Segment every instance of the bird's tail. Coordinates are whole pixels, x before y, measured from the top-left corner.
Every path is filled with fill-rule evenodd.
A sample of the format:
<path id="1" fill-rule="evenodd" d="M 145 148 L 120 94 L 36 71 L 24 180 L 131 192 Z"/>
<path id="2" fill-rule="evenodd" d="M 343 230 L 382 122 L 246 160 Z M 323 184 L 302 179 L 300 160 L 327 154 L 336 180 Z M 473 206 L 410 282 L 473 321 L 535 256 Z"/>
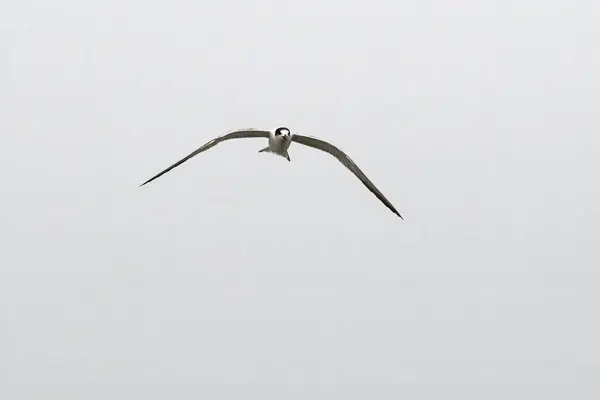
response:
<path id="1" fill-rule="evenodd" d="M 276 155 L 281 156 L 285 158 L 289 161 L 291 161 L 291 159 L 287 151 L 283 154 L 273 152 L 269 146 L 266 147 L 258 151 L 261 152 L 266 152 L 271 153 Z"/>

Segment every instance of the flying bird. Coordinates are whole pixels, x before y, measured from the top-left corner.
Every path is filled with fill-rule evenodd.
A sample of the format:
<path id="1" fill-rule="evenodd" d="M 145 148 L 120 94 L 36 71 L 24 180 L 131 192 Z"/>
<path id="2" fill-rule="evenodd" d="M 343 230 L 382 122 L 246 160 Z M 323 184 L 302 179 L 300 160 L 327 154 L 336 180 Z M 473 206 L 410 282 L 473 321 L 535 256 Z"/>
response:
<path id="1" fill-rule="evenodd" d="M 381 202 L 395 214 L 402 219 L 404 219 L 391 203 L 376 187 L 353 161 L 342 150 L 330 143 L 317 138 L 296 134 L 292 134 L 288 128 L 284 127 L 277 127 L 279 128 L 267 130 L 249 129 L 235 130 L 211 140 L 187 156 L 159 173 L 140 185 L 140 187 L 154 180 L 198 154 L 207 150 L 226 140 L 246 138 L 264 138 L 268 139 L 268 146 L 258 151 L 260 152 L 271 153 L 285 158 L 289 161 L 291 161 L 288 150 L 292 142 L 294 142 L 326 152 L 335 157 L 361 181 Z"/>

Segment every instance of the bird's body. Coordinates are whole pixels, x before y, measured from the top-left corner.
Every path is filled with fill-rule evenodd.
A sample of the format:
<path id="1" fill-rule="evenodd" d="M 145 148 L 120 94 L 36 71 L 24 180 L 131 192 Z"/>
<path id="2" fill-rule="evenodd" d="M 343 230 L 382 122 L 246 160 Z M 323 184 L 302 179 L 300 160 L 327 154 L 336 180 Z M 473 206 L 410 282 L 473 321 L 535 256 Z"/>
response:
<path id="1" fill-rule="evenodd" d="M 281 128 L 270 130 L 269 132 L 268 143 L 267 147 L 258 152 L 269 152 L 287 159 L 288 161 L 292 161 L 291 160 L 287 151 L 292 143 L 292 135 L 290 131 L 286 128 Z"/>
<path id="2" fill-rule="evenodd" d="M 249 129 L 233 131 L 212 140 L 182 159 L 140 185 L 140 187 L 152 181 L 196 155 L 213 147 L 223 141 L 240 138 L 268 138 L 268 146 L 258 151 L 261 152 L 268 152 L 285 158 L 289 161 L 291 161 L 288 151 L 293 141 L 328 153 L 335 157 L 347 168 L 385 205 L 395 214 L 403 219 L 402 217 L 389 201 L 383 195 L 352 160 L 342 151 L 338 148 L 330 143 L 316 138 L 292 133 L 287 127 L 279 127 L 274 129 L 266 130 Z"/>

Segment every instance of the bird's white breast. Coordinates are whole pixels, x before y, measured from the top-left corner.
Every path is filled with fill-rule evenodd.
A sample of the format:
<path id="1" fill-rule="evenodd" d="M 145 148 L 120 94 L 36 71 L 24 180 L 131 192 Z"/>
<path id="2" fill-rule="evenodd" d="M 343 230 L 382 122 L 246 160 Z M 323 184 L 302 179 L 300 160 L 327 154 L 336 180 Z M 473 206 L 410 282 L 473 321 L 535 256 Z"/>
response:
<path id="1" fill-rule="evenodd" d="M 289 136 L 284 137 L 284 135 L 276 136 L 272 132 L 269 138 L 269 146 L 271 150 L 275 153 L 281 154 L 286 151 L 290 147 L 291 141 L 291 137 Z"/>

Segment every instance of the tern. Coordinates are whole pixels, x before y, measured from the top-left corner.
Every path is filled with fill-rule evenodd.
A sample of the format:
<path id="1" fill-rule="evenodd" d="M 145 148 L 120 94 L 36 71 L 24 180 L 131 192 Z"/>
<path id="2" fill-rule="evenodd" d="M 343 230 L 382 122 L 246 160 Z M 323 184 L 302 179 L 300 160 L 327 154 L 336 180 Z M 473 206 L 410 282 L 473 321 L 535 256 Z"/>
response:
<path id="1" fill-rule="evenodd" d="M 263 152 L 275 154 L 291 161 L 288 150 L 292 142 L 294 142 L 326 152 L 333 156 L 355 175 L 384 205 L 400 218 L 404 219 L 391 203 L 377 188 L 351 159 L 350 157 L 337 147 L 326 141 L 314 137 L 297 134 L 293 134 L 287 127 L 278 127 L 278 128 L 266 130 L 252 129 L 247 129 L 235 130 L 211 140 L 193 152 L 140 185 L 140 187 L 149 183 L 195 156 L 211 148 L 224 141 L 232 139 L 251 138 L 264 138 L 268 139 L 268 146 L 260 150 L 259 153 Z"/>

